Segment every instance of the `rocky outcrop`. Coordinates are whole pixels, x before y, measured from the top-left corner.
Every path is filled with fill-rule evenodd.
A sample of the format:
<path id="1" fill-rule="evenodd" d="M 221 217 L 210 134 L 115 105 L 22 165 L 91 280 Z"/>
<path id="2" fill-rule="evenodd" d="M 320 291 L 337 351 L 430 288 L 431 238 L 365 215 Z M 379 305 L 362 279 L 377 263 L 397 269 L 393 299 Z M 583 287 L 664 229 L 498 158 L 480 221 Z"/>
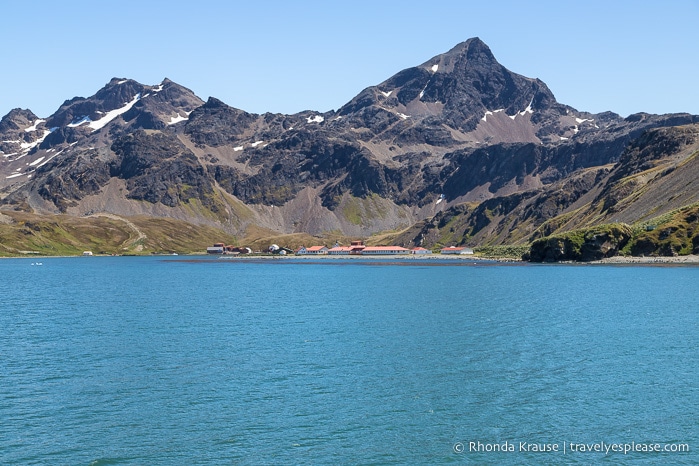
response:
<path id="1" fill-rule="evenodd" d="M 39 119 L 34 113 L 27 109 L 21 109 L 17 108 L 12 110 L 0 120 L 0 134 L 2 134 L 6 137 L 13 134 L 19 134 L 20 131 L 31 126 L 35 121 Z"/>
<path id="2" fill-rule="evenodd" d="M 212 96 L 207 102 L 192 113 L 185 129 L 185 133 L 197 144 L 215 147 L 227 144 L 235 143 L 240 140 L 247 129 L 257 120 L 258 116 L 234 108 L 227 105 Z"/>
<path id="3" fill-rule="evenodd" d="M 46 170 L 45 176 L 41 176 L 42 183 L 38 188 L 37 192 L 43 198 L 53 203 L 61 213 L 65 213 L 68 207 L 76 205 L 78 201 L 91 194 L 98 192 L 103 185 L 107 183 L 110 177 L 109 166 L 98 158 L 97 150 L 90 150 L 84 153 L 74 154 L 60 160 L 62 170 Z M 41 170 L 38 175 L 43 175 L 45 171 Z"/>
<path id="4" fill-rule="evenodd" d="M 619 224 L 596 227 L 588 230 L 577 230 L 540 239 L 533 242 L 529 253 L 523 259 L 535 262 L 586 261 L 598 260 L 617 255 L 633 236 L 631 230 L 627 225 Z"/>
<path id="5" fill-rule="evenodd" d="M 212 202 L 214 190 L 211 177 L 193 154 L 175 136 L 160 133 L 148 134 L 142 130 L 124 136 L 115 141 L 111 148 L 119 158 L 110 165 L 110 175 L 126 180 L 128 191 L 127 198 L 163 204 L 170 207 L 174 207 L 195 198 L 211 208 L 217 205 Z"/>
<path id="6" fill-rule="evenodd" d="M 670 213 L 645 225 L 633 239 L 628 250 L 631 255 L 638 256 L 675 256 L 699 253 L 699 206 L 694 205 Z"/>
<path id="7" fill-rule="evenodd" d="M 27 109 L 13 109 L 0 120 L 0 156 L 8 157 L 12 157 L 20 153 L 26 148 L 31 148 L 38 144 L 45 136 L 43 129 L 44 120 L 42 120 L 31 111 Z"/>

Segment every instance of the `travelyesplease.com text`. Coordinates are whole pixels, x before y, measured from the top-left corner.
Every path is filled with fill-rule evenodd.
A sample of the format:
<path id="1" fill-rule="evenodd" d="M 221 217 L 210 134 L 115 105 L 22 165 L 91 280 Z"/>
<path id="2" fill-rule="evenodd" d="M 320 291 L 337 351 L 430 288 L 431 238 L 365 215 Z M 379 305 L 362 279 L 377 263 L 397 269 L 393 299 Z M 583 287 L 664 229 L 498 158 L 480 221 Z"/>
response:
<path id="1" fill-rule="evenodd" d="M 686 453 L 690 451 L 689 444 L 683 443 L 633 442 L 596 442 L 592 443 L 578 442 L 538 442 L 516 441 L 493 442 L 469 441 L 455 443 L 453 449 L 455 453 L 493 453 L 497 452 L 512 453 L 516 452 L 525 453 L 557 453 L 566 454 L 589 453 L 603 453 L 607 455 L 614 453 L 628 454 L 633 453 Z"/>

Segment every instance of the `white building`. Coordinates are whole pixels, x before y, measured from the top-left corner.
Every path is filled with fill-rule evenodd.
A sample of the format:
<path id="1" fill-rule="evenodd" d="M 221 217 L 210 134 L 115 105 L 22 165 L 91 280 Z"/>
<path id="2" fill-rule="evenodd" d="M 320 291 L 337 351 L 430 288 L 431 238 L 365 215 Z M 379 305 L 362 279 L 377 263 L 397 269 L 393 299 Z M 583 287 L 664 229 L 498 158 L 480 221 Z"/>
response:
<path id="1" fill-rule="evenodd" d="M 328 248 L 324 246 L 314 246 L 306 248 L 307 247 L 303 246 L 295 252 L 295 254 L 302 255 L 323 255 L 328 254 Z"/>
<path id="2" fill-rule="evenodd" d="M 460 254 L 458 255 L 465 254 L 474 254 L 473 249 L 465 247 L 459 247 L 449 246 L 451 247 L 442 248 L 440 252 L 442 253 L 440 254 Z"/>
<path id="3" fill-rule="evenodd" d="M 410 254 L 411 250 L 398 246 L 367 246 L 361 251 L 361 255 L 391 255 Z"/>
<path id="4" fill-rule="evenodd" d="M 334 247 L 329 249 L 328 252 L 329 255 L 349 255 L 352 249 L 352 247 L 346 246 L 336 246 Z"/>

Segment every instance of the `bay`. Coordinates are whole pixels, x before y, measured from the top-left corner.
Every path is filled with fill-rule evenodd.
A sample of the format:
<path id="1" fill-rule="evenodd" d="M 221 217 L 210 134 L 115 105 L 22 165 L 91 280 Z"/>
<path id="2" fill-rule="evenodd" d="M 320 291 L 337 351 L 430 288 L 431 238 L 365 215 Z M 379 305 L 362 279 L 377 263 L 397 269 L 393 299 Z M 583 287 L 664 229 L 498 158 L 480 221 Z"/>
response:
<path id="1" fill-rule="evenodd" d="M 699 269 L 691 266 L 586 266 L 506 264 L 416 260 L 253 260 L 169 257 L 0 259 L 0 464 L 427 464 L 591 464 L 696 464 L 699 371 L 696 285 Z M 594 452 L 594 447 L 631 446 L 689 447 L 689 452 Z M 531 452 L 531 444 L 562 451 Z"/>

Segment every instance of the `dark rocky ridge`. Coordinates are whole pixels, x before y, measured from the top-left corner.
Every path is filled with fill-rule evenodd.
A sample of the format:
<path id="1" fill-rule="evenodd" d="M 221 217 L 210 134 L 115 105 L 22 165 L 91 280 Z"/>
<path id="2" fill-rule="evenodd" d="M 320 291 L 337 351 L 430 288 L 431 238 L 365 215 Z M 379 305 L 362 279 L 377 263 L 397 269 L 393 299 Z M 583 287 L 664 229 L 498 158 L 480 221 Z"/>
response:
<path id="1" fill-rule="evenodd" d="M 100 209 L 119 215 L 189 216 L 190 221 L 214 224 L 238 235 L 253 224 L 284 233 L 303 231 L 316 235 L 332 229 L 361 237 L 386 229 L 406 229 L 399 241 L 426 245 L 446 242 L 471 245 L 522 242 L 590 221 L 592 211 L 573 222 L 566 216 L 582 208 L 608 212 L 626 197 L 617 183 L 683 150 L 693 135 L 668 133 L 663 136 L 648 130 L 698 123 L 698 116 L 637 114 L 624 119 L 611 112 L 593 115 L 559 103 L 543 82 L 513 73 L 498 63 L 489 48 L 476 37 L 363 91 L 336 112 L 304 112 L 293 115 L 247 113 L 211 97 L 205 103 L 189 90 L 167 79 L 155 87 L 116 77 L 92 97 L 70 99 L 43 122 L 28 110 L 14 110 L 0 121 L 0 148 L 7 156 L 0 158 L 0 196 L 7 207 L 80 215 Z M 694 169 L 693 163 L 672 169 Z"/>

